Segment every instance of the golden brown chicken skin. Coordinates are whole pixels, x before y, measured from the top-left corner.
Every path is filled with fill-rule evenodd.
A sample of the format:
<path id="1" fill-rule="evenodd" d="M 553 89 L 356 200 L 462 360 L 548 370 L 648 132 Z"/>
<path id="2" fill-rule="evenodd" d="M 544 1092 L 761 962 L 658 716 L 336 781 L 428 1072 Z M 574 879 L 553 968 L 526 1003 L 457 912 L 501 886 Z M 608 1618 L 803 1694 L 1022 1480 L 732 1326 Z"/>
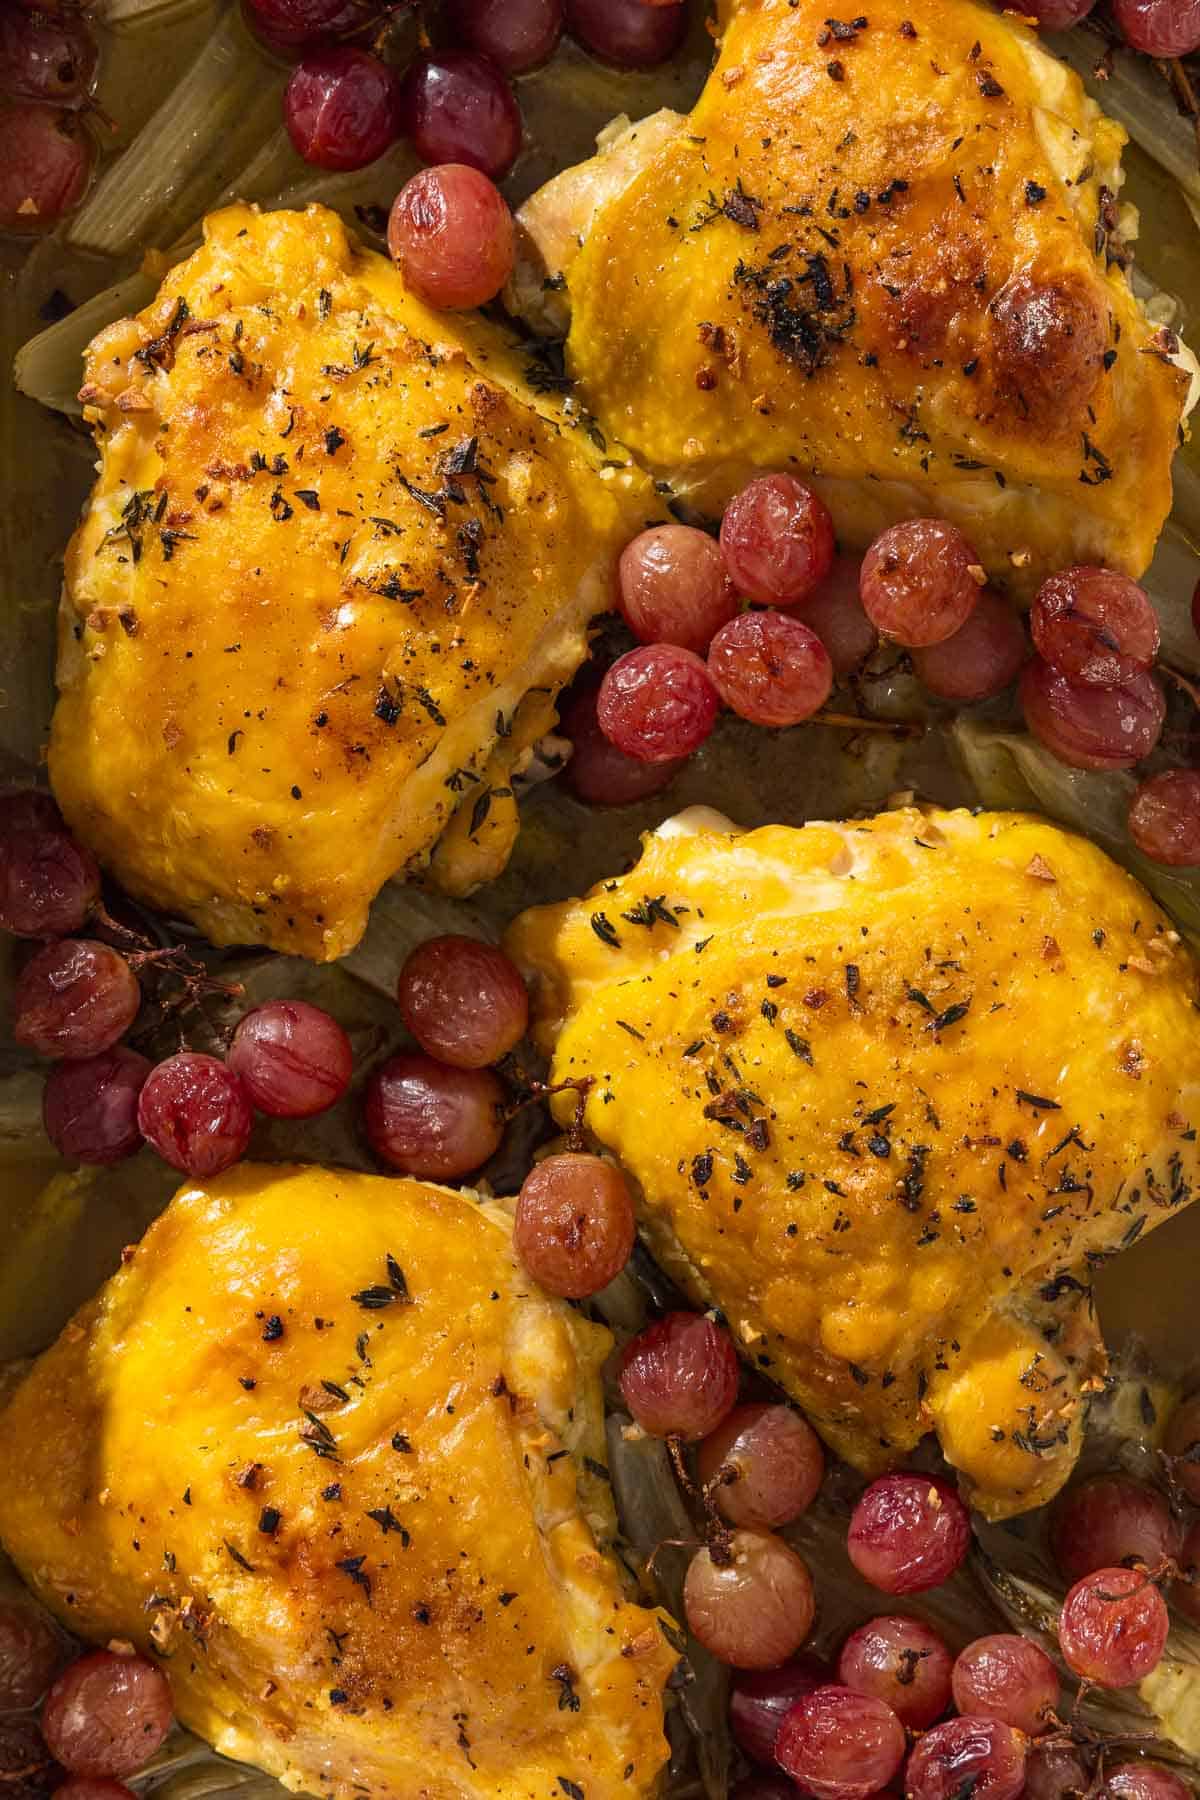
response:
<path id="1" fill-rule="evenodd" d="M 346 952 L 362 933 L 371 898 L 389 876 L 422 863 L 457 806 L 468 811 L 447 883 L 459 891 L 502 864 L 516 829 L 513 768 L 553 720 L 552 696 L 585 654 L 587 621 L 608 604 L 613 558 L 655 504 L 646 478 L 603 460 L 582 429 L 526 383 L 512 340 L 482 320 L 428 311 L 384 258 L 358 247 L 329 210 L 272 213 L 235 206 L 208 219 L 203 249 L 170 273 L 149 309 L 104 331 L 89 350 L 84 400 L 101 449 L 98 484 L 68 553 L 50 770 L 57 797 L 72 826 L 134 895 L 195 921 L 215 943 L 255 941 L 324 961 Z"/>
<path id="2" fill-rule="evenodd" d="M 600 1800 L 649 1795 L 665 1757 L 662 1687 L 675 1661 L 658 1615 L 626 1600 L 611 1545 L 616 1523 L 606 1480 L 600 1370 L 609 1334 L 533 1288 L 514 1259 L 506 1216 L 463 1195 L 414 1182 L 303 1168 L 241 1166 L 205 1187 L 185 1187 L 112 1279 L 38 1362 L 4 1412 L 11 1459 L 0 1499 L 0 1539 L 36 1592 L 71 1629 L 94 1640 L 124 1639 L 161 1658 L 179 1718 L 229 1756 L 258 1764 L 299 1792 L 396 1800 L 554 1800 L 575 1792 Z"/>
<path id="3" fill-rule="evenodd" d="M 1105 1362 L 1091 1306 L 1090 1270 L 1191 1201 L 1200 1165 L 1200 1028 L 1195 961 L 1146 892 L 1092 845 L 1032 816 L 901 810 L 858 822 L 731 833 L 685 814 L 650 838 L 636 867 L 579 901 L 526 912 L 507 941 L 534 984 L 537 1031 L 556 1080 L 590 1078 L 586 1123 L 639 1185 L 642 1229 L 653 1251 L 696 1302 L 723 1308 L 746 1357 L 795 1396 L 833 1447 L 867 1473 L 888 1467 L 932 1428 L 983 1512 L 997 1518 L 1041 1504 L 1064 1482 L 1078 1453 L 1087 1394 L 1099 1385 Z"/>
<path id="4" fill-rule="evenodd" d="M 1147 325 L 1117 261 L 1124 252 L 1113 233 L 1123 133 L 1088 100 L 1076 76 L 1038 47 L 1033 29 L 972 0 L 886 0 L 852 23 L 832 20 L 824 0 L 725 0 L 717 65 L 690 117 L 656 114 L 535 195 L 521 215 L 550 268 L 566 268 L 570 314 L 568 365 L 601 424 L 698 508 L 714 514 L 756 473 L 788 469 L 815 481 L 847 546 L 859 547 L 897 518 L 936 513 L 968 532 L 990 574 L 1025 594 L 1052 568 L 1096 561 L 1139 575 L 1170 507 L 1170 467 L 1188 382 L 1168 360 L 1174 340 Z"/>

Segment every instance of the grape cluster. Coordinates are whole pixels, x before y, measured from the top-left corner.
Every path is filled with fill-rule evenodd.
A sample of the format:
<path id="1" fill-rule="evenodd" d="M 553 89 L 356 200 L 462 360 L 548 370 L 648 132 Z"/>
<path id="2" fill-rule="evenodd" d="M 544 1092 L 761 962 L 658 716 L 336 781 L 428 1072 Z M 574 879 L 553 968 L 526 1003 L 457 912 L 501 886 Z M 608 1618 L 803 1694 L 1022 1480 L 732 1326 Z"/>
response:
<path id="1" fill-rule="evenodd" d="M 50 228 L 77 204 L 89 183 L 95 159 L 95 144 L 84 122 L 84 110 L 94 85 L 98 59 L 96 44 L 83 13 L 63 0 L 40 0 L 36 7 L 25 0 L 8 0 L 0 9 L 0 230 L 31 234 Z"/>
<path id="2" fill-rule="evenodd" d="M 1159 59 L 1171 59 L 1189 55 L 1200 48 L 1200 0 L 1113 0 L 1111 11 L 1113 19 L 1127 47 Z M 1078 23 L 1093 11 L 1097 0 L 1014 0 L 1015 8 L 1049 31 L 1065 29 Z"/>

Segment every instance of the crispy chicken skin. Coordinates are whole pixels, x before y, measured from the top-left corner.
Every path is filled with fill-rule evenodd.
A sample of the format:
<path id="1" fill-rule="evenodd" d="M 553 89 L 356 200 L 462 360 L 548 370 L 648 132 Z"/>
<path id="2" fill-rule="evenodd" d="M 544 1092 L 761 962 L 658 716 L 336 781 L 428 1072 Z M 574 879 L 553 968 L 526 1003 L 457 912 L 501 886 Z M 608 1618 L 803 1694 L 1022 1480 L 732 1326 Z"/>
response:
<path id="1" fill-rule="evenodd" d="M 207 220 L 204 247 L 169 274 L 151 307 L 101 333 L 89 350 L 84 398 L 100 445 L 99 481 L 68 553 L 50 767 L 56 795 L 72 826 L 133 895 L 193 920 L 215 943 L 256 942 L 326 961 L 354 946 L 380 884 L 424 860 L 461 798 L 489 838 L 474 847 L 464 831 L 446 885 L 468 888 L 473 847 L 483 860 L 475 879 L 501 865 L 516 828 L 512 765 L 553 720 L 551 697 L 584 656 L 587 620 L 607 606 L 614 555 L 656 505 L 648 481 L 632 469 L 599 470 L 600 454 L 555 402 L 530 391 L 512 340 L 482 319 L 429 312 L 386 259 L 358 247 L 329 210 L 262 214 L 239 205 Z M 498 746 L 485 784 L 478 771 Z"/>
<path id="2" fill-rule="evenodd" d="M 733 833 L 685 814 L 649 838 L 634 870 L 576 902 L 530 910 L 514 924 L 507 945 L 533 981 L 537 1039 L 553 1055 L 552 1080 L 591 1077 L 586 1123 L 639 1184 L 642 1228 L 652 1250 L 696 1302 L 721 1307 L 746 1356 L 798 1400 L 835 1450 L 867 1473 L 886 1468 L 933 1428 L 983 1513 L 1000 1518 L 1045 1502 L 1066 1479 L 1079 1449 L 1086 1395 L 1099 1385 L 1105 1358 L 1092 1313 L 1088 1271 L 1192 1200 L 1200 1159 L 1200 1029 L 1195 962 L 1147 893 L 1091 844 L 1027 815 L 901 810 L 857 822 Z"/>
<path id="3" fill-rule="evenodd" d="M 608 1488 L 583 1462 L 605 1455 L 599 1369 L 609 1334 L 533 1288 L 514 1259 L 506 1216 L 461 1194 L 419 1183 L 309 1168 L 241 1166 L 205 1187 L 183 1188 L 116 1275 L 35 1365 L 3 1414 L 13 1452 L 0 1500 L 0 1539 L 38 1595 L 74 1631 L 102 1642 L 116 1636 L 162 1657 L 179 1718 L 229 1756 L 258 1764 L 298 1792 L 419 1800 L 547 1800 L 578 1789 L 594 1800 L 651 1794 L 664 1757 L 662 1686 L 675 1660 L 656 1614 L 626 1600 L 609 1543 L 616 1527 Z"/>
<path id="4" fill-rule="evenodd" d="M 690 117 L 656 114 L 532 197 L 520 216 L 549 268 L 566 270 L 570 311 L 569 367 L 601 425 L 700 509 L 714 514 L 754 474 L 784 468 L 815 479 L 845 543 L 858 548 L 896 518 L 938 513 L 968 531 L 990 573 L 1025 594 L 1051 569 L 1081 560 L 1141 573 L 1171 503 L 1170 469 L 1188 380 L 1166 357 L 1175 344 L 1148 326 L 1113 255 L 1122 132 L 1087 99 L 1077 76 L 1039 48 L 1031 27 L 970 0 L 886 0 L 855 26 L 830 21 L 824 0 L 725 0 L 718 63 Z"/>

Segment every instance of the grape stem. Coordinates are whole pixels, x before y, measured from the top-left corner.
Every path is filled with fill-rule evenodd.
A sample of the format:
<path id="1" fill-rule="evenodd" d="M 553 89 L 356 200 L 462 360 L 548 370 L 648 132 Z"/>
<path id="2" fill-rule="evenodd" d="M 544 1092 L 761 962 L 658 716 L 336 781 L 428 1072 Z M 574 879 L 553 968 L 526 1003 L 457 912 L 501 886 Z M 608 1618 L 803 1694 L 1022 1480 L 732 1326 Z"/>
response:
<path id="1" fill-rule="evenodd" d="M 1200 689 L 1187 677 L 1183 673 L 1166 663 L 1160 661 L 1157 665 L 1158 672 L 1166 676 L 1191 698 L 1194 704 L 1200 707 Z"/>
<path id="2" fill-rule="evenodd" d="M 1179 112 L 1191 120 L 1197 146 L 1197 161 L 1200 165 L 1200 108 L 1195 89 L 1181 58 L 1166 59 L 1156 59 L 1156 67 L 1171 89 Z"/>
<path id="3" fill-rule="evenodd" d="M 522 1082 L 528 1089 L 526 1096 L 512 1105 L 504 1116 L 506 1125 L 527 1107 L 562 1092 L 574 1091 L 577 1096 L 575 1114 L 567 1133 L 570 1149 L 577 1153 L 587 1150 L 584 1123 L 587 1098 L 594 1083 L 594 1077 L 567 1078 L 556 1084 L 548 1084 L 536 1079 Z"/>

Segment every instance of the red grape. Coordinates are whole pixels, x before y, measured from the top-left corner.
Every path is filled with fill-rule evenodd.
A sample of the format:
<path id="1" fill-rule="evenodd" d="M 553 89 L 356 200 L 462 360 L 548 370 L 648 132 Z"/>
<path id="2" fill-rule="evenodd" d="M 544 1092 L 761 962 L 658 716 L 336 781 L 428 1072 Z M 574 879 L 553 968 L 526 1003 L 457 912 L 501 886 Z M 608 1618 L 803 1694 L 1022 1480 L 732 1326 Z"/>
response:
<path id="1" fill-rule="evenodd" d="M 719 697 L 705 664 L 692 651 L 664 644 L 644 646 L 617 659 L 605 674 L 597 697 L 597 717 L 601 730 L 618 749 L 647 763 L 674 761 L 697 750 L 710 734 L 718 713 Z"/>
<path id="2" fill-rule="evenodd" d="M 1190 1500 L 1200 1505 L 1200 1392 L 1190 1395 L 1180 1402 L 1172 1412 L 1165 1431 L 1163 1448 L 1168 1458 L 1172 1459 L 1170 1465 L 1173 1478 Z"/>
<path id="3" fill-rule="evenodd" d="M 906 1749 L 905 1729 L 891 1708 L 873 1696 L 848 1687 L 830 1684 L 801 1699 L 786 1716 L 780 1728 L 776 1746 L 777 1760 L 803 1791 L 819 1800 L 864 1800 L 889 1784 L 901 1767 Z"/>
<path id="4" fill-rule="evenodd" d="M 813 1586 L 807 1565 L 783 1540 L 771 1534 L 738 1531 L 720 1548 L 702 1548 L 689 1563 L 683 1590 L 684 1610 L 690 1632 L 719 1660 L 743 1670 L 776 1668 L 795 1652 L 810 1630 L 814 1614 Z"/>
<path id="5" fill-rule="evenodd" d="M 1200 1521 L 1193 1524 L 1184 1539 L 1177 1559 L 1181 1578 L 1171 1585 L 1171 1602 L 1193 1622 L 1200 1623 Z"/>
<path id="6" fill-rule="evenodd" d="M 146 1058 L 119 1044 L 89 1059 L 64 1061 L 54 1067 L 47 1078 L 43 1099 L 43 1122 L 47 1136 L 62 1156 L 86 1164 L 107 1165 L 124 1159 L 140 1148 L 143 1140 L 138 1121 L 138 1104 L 142 1088 L 153 1066 Z"/>
<path id="7" fill-rule="evenodd" d="M 0 1603 L 0 1713 L 27 1709 L 36 1705 L 50 1685 L 63 1658 L 63 1641 L 48 1617 L 32 1601 L 7 1600 Z"/>
<path id="8" fill-rule="evenodd" d="M 406 73 L 400 91 L 401 128 L 422 160 L 431 164 L 466 164 L 497 180 L 509 172 L 521 146 L 521 116 L 509 84 L 498 68 L 485 57 L 465 51 L 447 51 L 416 58 Z"/>
<path id="9" fill-rule="evenodd" d="M 1057 1567 L 1069 1585 L 1096 1570 L 1138 1560 L 1153 1569 L 1166 1557 L 1174 1558 L 1178 1554 L 1181 1532 L 1164 1497 L 1147 1484 L 1120 1473 L 1093 1477 L 1067 1489 L 1056 1501 L 1051 1517 L 1050 1548 Z"/>
<path id="10" fill-rule="evenodd" d="M 1179 1774 L 1161 1764 L 1147 1761 L 1127 1761 L 1116 1765 L 1107 1771 L 1099 1793 L 1103 1800 L 1194 1800 L 1194 1789 Z"/>
<path id="11" fill-rule="evenodd" d="M 445 15 L 452 31 L 467 48 L 488 57 L 508 75 L 523 73 L 547 61 L 557 44 L 563 25 L 563 0 L 449 0 Z"/>
<path id="12" fill-rule="evenodd" d="M 55 1800 L 138 1800 L 134 1791 L 122 1783 L 112 1779 L 95 1777 L 75 1776 L 68 1779 L 54 1789 Z"/>
<path id="13" fill-rule="evenodd" d="M 734 1524 L 762 1528 L 786 1525 L 802 1515 L 818 1492 L 824 1473 L 824 1457 L 820 1441 L 805 1419 L 790 1406 L 755 1403 L 736 1408 L 698 1448 L 698 1472 L 703 1483 L 712 1484 L 721 1472 L 735 1478 L 718 1481 L 712 1492 L 718 1509 Z"/>
<path id="14" fill-rule="evenodd" d="M 815 1657 L 803 1654 L 774 1669 L 742 1672 L 734 1678 L 730 1694 L 729 1721 L 733 1735 L 744 1754 L 753 1761 L 769 1766 L 775 1764 L 775 1746 L 780 1725 L 785 1715 L 798 1700 L 831 1681 L 827 1665 Z"/>
<path id="15" fill-rule="evenodd" d="M 994 1634 L 976 1639 L 961 1652 L 953 1665 L 952 1684 L 954 1701 L 959 1713 L 1000 1720 L 1032 1737 L 1047 1730 L 1060 1698 L 1059 1678 L 1053 1662 L 1037 1644 L 1017 1634 Z"/>
<path id="16" fill-rule="evenodd" d="M 717 630 L 737 614 L 738 601 L 717 542 L 703 531 L 680 524 L 669 524 L 644 530 L 626 546 L 619 561 L 618 594 L 621 611 L 636 636 L 644 643 L 669 643 L 703 654 Z"/>
<path id="17" fill-rule="evenodd" d="M 620 1365 L 620 1386 L 624 1401 L 638 1424 L 651 1435 L 696 1441 L 714 1431 L 736 1403 L 739 1362 L 729 1332 L 707 1316 L 680 1311 L 670 1313 L 650 1325 L 627 1344 Z"/>
<path id="18" fill-rule="evenodd" d="M 449 310 L 478 307 L 495 297 L 511 275 L 514 261 L 514 223 L 506 201 L 488 176 L 464 163 L 449 163 L 419 172 L 406 183 L 394 201 L 388 221 L 388 249 L 412 291 L 434 309 Z"/>
<path id="19" fill-rule="evenodd" d="M 852 1513 L 847 1542 L 849 1558 L 862 1577 L 884 1592 L 901 1595 L 925 1591 L 946 1581 L 964 1561 L 972 1535 L 967 1510 L 948 1481 L 914 1473 L 898 1473 L 880 1477 L 865 1490 Z"/>
<path id="20" fill-rule="evenodd" d="M 247 1091 L 237 1074 L 214 1057 L 185 1051 L 160 1063 L 146 1078 L 139 1097 L 137 1119 L 141 1133 L 159 1155 L 174 1168 L 195 1178 L 211 1177 L 234 1165 L 246 1151 L 253 1124 L 253 1111 Z"/>
<path id="21" fill-rule="evenodd" d="M 1029 614 L 1033 642 L 1040 655 L 1058 671 L 1088 685 L 1110 686 L 1124 681 L 1138 670 L 1151 668 L 1159 648 L 1160 634 L 1156 615 L 1146 592 L 1127 576 L 1098 567 L 1074 566 L 1052 575 L 1037 592 Z"/>
<path id="22" fill-rule="evenodd" d="M 33 1716 L 26 1714 L 0 1717 L 0 1787 L 9 1800 L 46 1800 L 64 1771 L 53 1762 Z"/>
<path id="23" fill-rule="evenodd" d="M 581 47 L 600 59 L 625 68 L 649 68 L 667 61 L 681 45 L 687 30 L 687 4 L 645 4 L 643 0 L 565 0 L 567 30 Z"/>
<path id="24" fill-rule="evenodd" d="M 254 1106 L 270 1116 L 305 1119 L 325 1111 L 343 1097 L 353 1073 L 353 1056 L 350 1041 L 342 1027 L 326 1012 L 304 1001 L 270 1000 L 244 1015 L 236 1028 L 228 1055 L 228 1066 L 242 1081 Z"/>
<path id="25" fill-rule="evenodd" d="M 1096 0 L 1005 0 L 1006 6 L 1034 20 L 1043 28 L 1049 30 L 1063 30 L 1079 22 L 1093 10 Z"/>
<path id="26" fill-rule="evenodd" d="M 497 1061 L 517 1044 L 527 1028 L 529 1012 L 528 994 L 519 970 L 502 950 L 480 940 L 450 933 L 427 940 L 408 954 L 399 977 L 397 997 L 404 1024 L 423 1050 L 445 1064 L 464 1069 L 477 1069 Z"/>
<path id="27" fill-rule="evenodd" d="M 1102 689 L 1073 681 L 1037 656 L 1026 663 L 1020 677 L 1019 693 L 1027 725 L 1035 737 L 1061 762 L 1076 768 L 1113 769 L 1131 767 L 1155 748 L 1165 716 L 1165 698 L 1152 674 L 1136 670 L 1126 682 Z"/>
<path id="28" fill-rule="evenodd" d="M 988 1718 L 956 1717 L 937 1725 L 919 1740 L 909 1760 L 905 1782 L 906 1800 L 953 1800 L 967 1792 L 976 1800 L 1016 1800 L 1024 1785 L 1026 1760 L 1021 1733 L 1001 1721 Z"/>
<path id="29" fill-rule="evenodd" d="M 460 1177 L 478 1168 L 494 1154 L 503 1136 L 504 1087 L 489 1070 L 454 1069 L 418 1053 L 393 1056 L 371 1075 L 364 1098 L 364 1125 L 371 1147 L 382 1160 L 406 1175 L 442 1180 Z"/>
<path id="30" fill-rule="evenodd" d="M 922 1620 L 902 1615 L 884 1615 L 869 1620 L 852 1632 L 843 1645 L 837 1665 L 838 1681 L 845 1686 L 870 1695 L 888 1705 L 906 1727 L 923 1731 L 945 1712 L 950 1702 L 953 1657 L 938 1633 Z"/>
<path id="31" fill-rule="evenodd" d="M 766 728 L 796 725 L 817 712 L 829 697 L 834 673 L 829 655 L 816 633 L 799 619 L 782 611 L 744 612 L 720 629 L 711 643 L 707 660 L 709 672 L 724 703 L 741 717 Z"/>
<path id="32" fill-rule="evenodd" d="M 1056 1744 L 1035 1744 L 1028 1748 L 1026 1766 L 1024 1800 L 1067 1800 L 1067 1796 L 1074 1795 L 1081 1800 L 1090 1788 L 1089 1776 L 1081 1757 L 1073 1747 Z"/>
<path id="33" fill-rule="evenodd" d="M 284 120 L 293 146 L 306 162 L 321 168 L 344 171 L 359 169 L 378 159 L 398 137 L 396 80 L 390 68 L 368 52 L 345 45 L 309 51 L 290 77 L 284 96 Z"/>
<path id="34" fill-rule="evenodd" d="M 33 102 L 19 102 L 0 107 L 0 230 L 27 233 L 50 227 L 76 206 L 85 191 L 95 159 L 95 146 L 76 113 Z"/>
<path id="35" fill-rule="evenodd" d="M 1109 1688 L 1123 1688 L 1140 1680 L 1154 1668 L 1161 1658 L 1169 1627 L 1169 1616 L 1160 1592 L 1142 1571 L 1118 1567 L 1094 1572 L 1073 1585 L 1066 1597 L 1059 1618 L 1059 1639 L 1064 1659 L 1075 1674 L 1094 1684 Z"/>
<path id="36" fill-rule="evenodd" d="M 142 1768 L 163 1742 L 173 1722 L 169 1687 L 163 1673 L 144 1657 L 101 1650 L 90 1652 L 68 1666 L 51 1687 L 42 1709 L 41 1728 L 51 1754 L 73 1774 L 91 1777 L 124 1776 Z"/>
<path id="37" fill-rule="evenodd" d="M 244 15 L 253 34 L 269 48 L 285 56 L 294 55 L 363 29 L 375 18 L 378 8 L 361 0 L 243 0 Z"/>
<path id="38" fill-rule="evenodd" d="M 838 555 L 828 576 L 803 604 L 801 617 L 818 634 L 830 657 L 835 675 L 840 681 L 856 673 L 878 644 L 878 635 L 862 605 L 860 590 L 861 560 L 844 555 Z"/>
<path id="39" fill-rule="evenodd" d="M 139 1011 L 141 996 L 138 981 L 126 959 L 106 943 L 64 938 L 46 945 L 26 964 L 15 985 L 13 1037 L 46 1058 L 88 1058 L 111 1046 L 130 1028 Z"/>
<path id="40" fill-rule="evenodd" d="M 629 1259 L 635 1239 L 634 1205 L 625 1178 L 614 1165 L 595 1155 L 559 1154 L 538 1162 L 522 1184 L 515 1214 L 513 1240 L 517 1254 L 533 1278 L 547 1291 L 570 1299 L 582 1299 L 597 1293 L 618 1275 Z"/>
<path id="41" fill-rule="evenodd" d="M 1133 48 L 1160 59 L 1173 59 L 1189 55 L 1200 47 L 1200 0 L 1113 0 L 1113 17 L 1126 42 Z"/>
<path id="42" fill-rule="evenodd" d="M 565 781 L 577 798 L 592 806 L 615 806 L 632 804 L 661 792 L 685 764 L 683 759 L 651 764 L 623 753 L 603 734 L 597 719 L 598 685 L 583 684 L 563 707 L 560 727 L 572 744 L 572 754 L 566 770 Z"/>
<path id="43" fill-rule="evenodd" d="M 942 698 L 964 704 L 985 700 L 1003 692 L 1016 678 L 1027 655 L 1027 644 L 1021 621 L 1013 606 L 992 590 L 984 588 L 966 622 L 946 640 L 913 651 L 912 660 L 917 677 L 930 692 Z"/>
<path id="44" fill-rule="evenodd" d="M 740 592 L 763 605 L 793 606 L 805 600 L 829 573 L 833 565 L 835 546 L 832 518 L 823 500 L 792 476 L 773 473 L 753 480 L 728 504 L 720 527 L 720 547 L 730 576 Z"/>
<path id="45" fill-rule="evenodd" d="M 65 12 L 58 18 L 45 11 L 27 12 L 11 5 L 0 11 L 0 92 L 18 98 L 64 104 L 83 101 L 95 75 L 97 57 L 96 44 L 82 18 Z"/>
<path id="46" fill-rule="evenodd" d="M 978 600 L 982 574 L 976 552 L 958 528 L 939 519 L 917 518 L 888 528 L 876 538 L 863 559 L 860 586 L 864 608 L 878 631 L 905 646 L 916 648 L 936 644 L 952 636 L 966 623 Z"/>
<path id="47" fill-rule="evenodd" d="M 56 937 L 78 930 L 90 913 L 100 893 L 100 871 L 93 857 L 70 836 L 49 797 L 32 792 L 18 792 L 0 800 L 0 929 L 22 937 Z"/>
<path id="48" fill-rule="evenodd" d="M 1128 817 L 1130 834 L 1137 848 L 1154 861 L 1172 867 L 1200 867 L 1200 770 L 1178 768 L 1161 771 L 1140 784 L 1132 797 Z"/>

